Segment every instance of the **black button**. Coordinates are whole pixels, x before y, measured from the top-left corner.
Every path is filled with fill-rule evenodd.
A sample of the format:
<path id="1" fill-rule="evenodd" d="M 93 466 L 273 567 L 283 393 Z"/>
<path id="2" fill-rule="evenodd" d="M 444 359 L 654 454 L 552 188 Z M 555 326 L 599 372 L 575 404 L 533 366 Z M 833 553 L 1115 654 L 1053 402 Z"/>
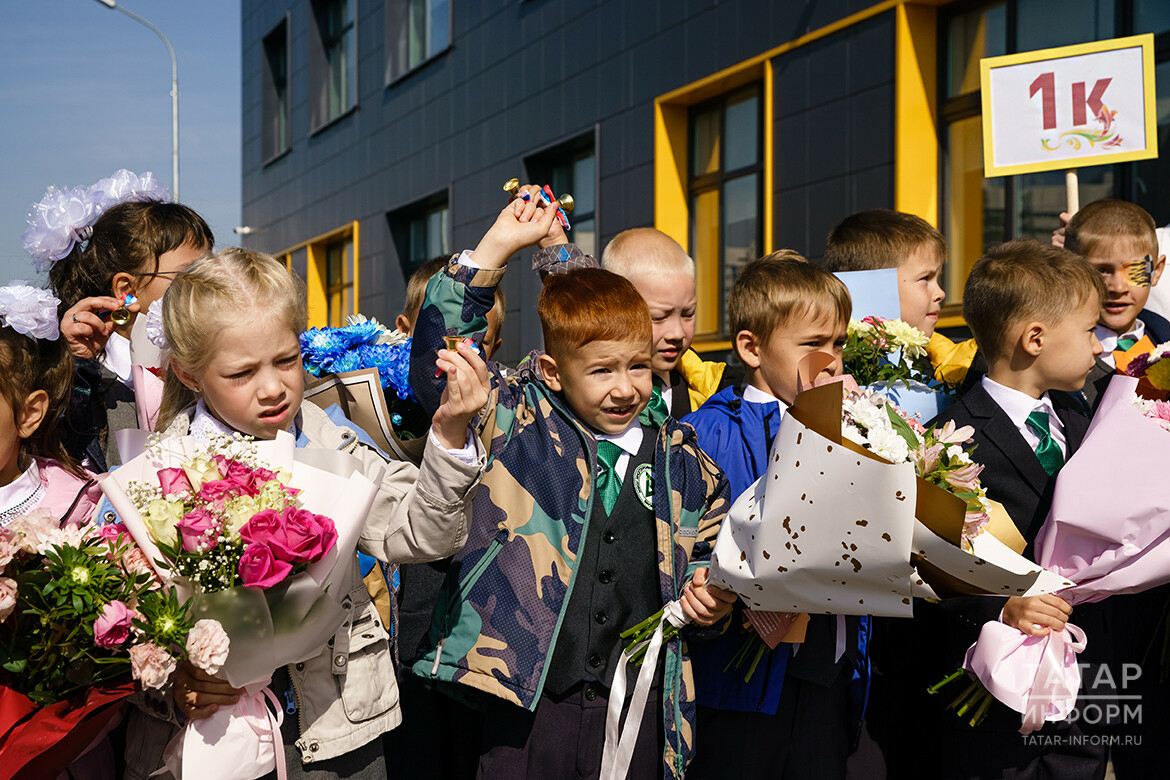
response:
<path id="1" fill-rule="evenodd" d="M 606 543 L 611 544 L 616 540 L 615 536 L 610 530 L 604 533 L 603 539 Z"/>
<path id="2" fill-rule="evenodd" d="M 612 582 L 613 577 L 610 571 L 607 570 L 600 573 L 598 579 L 601 584 L 608 584 Z"/>
<path id="3" fill-rule="evenodd" d="M 297 671 L 303 671 L 304 669 L 304 664 L 303 662 L 301 663 L 297 663 L 295 667 Z"/>
<path id="4" fill-rule="evenodd" d="M 608 615 L 603 611 L 598 611 L 595 615 L 595 621 L 599 624 L 604 624 L 608 619 Z"/>
<path id="5" fill-rule="evenodd" d="M 597 654 L 593 654 L 589 659 L 589 665 L 594 668 L 596 668 L 602 665 L 602 658 Z"/>
<path id="6" fill-rule="evenodd" d="M 598 694 L 595 689 L 589 686 L 585 686 L 585 697 L 588 701 L 592 701 L 596 700 Z"/>

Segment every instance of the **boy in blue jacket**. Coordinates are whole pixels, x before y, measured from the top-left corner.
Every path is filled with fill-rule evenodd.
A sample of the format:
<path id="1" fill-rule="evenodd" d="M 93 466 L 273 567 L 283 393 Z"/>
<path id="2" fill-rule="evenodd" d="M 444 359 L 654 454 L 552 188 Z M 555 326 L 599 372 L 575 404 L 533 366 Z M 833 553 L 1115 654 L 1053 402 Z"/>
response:
<path id="1" fill-rule="evenodd" d="M 849 694 L 856 667 L 863 660 L 868 619 L 813 614 L 798 652 L 785 642 L 766 654 L 745 682 L 747 667 L 727 669 L 728 664 L 749 636 L 737 614 L 728 633 L 711 642 L 694 645 L 693 654 L 699 709 L 696 756 L 688 778 L 748 777 L 753 778 L 819 777 L 844 778 L 853 729 Z M 745 265 L 731 290 L 728 307 L 736 354 L 745 367 L 747 386 L 722 390 L 683 421 L 694 425 L 700 444 L 727 475 L 733 496 L 739 496 L 764 474 L 772 443 L 782 417 L 798 393 L 798 373 L 802 359 L 814 353 L 826 353 L 835 358 L 822 375 L 839 375 L 851 304 L 846 286 L 832 274 L 807 262 L 797 252 L 783 250 Z"/>

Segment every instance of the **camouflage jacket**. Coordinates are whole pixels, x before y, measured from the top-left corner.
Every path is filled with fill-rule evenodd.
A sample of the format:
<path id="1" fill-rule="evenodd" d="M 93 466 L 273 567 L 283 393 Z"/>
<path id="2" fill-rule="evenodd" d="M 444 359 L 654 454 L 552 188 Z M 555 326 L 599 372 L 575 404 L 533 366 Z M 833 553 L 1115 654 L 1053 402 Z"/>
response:
<path id="1" fill-rule="evenodd" d="M 537 705 L 575 579 L 576 556 L 583 547 L 593 509 L 596 439 L 529 367 L 505 378 L 492 363 L 492 396 L 476 424 L 489 455 L 488 467 L 474 502 L 468 543 L 454 559 L 435 607 L 431 629 L 412 671 L 423 677 L 459 683 L 533 710 Z M 670 419 L 658 430 L 653 469 L 655 488 L 652 501 L 658 528 L 659 579 L 662 603 L 677 599 L 694 570 L 708 561 L 720 523 L 731 504 L 728 483 L 714 462 L 699 448 L 693 428 Z M 504 271 L 469 268 L 454 262 L 431 280 L 415 329 L 412 350 L 412 383 L 424 406 L 437 403 L 439 387 L 433 376 L 434 350 L 442 345 L 442 335 L 469 335 L 481 342 L 495 287 Z M 682 777 L 693 750 L 696 709 L 693 679 L 685 643 L 677 638 L 664 649 L 665 777 Z"/>

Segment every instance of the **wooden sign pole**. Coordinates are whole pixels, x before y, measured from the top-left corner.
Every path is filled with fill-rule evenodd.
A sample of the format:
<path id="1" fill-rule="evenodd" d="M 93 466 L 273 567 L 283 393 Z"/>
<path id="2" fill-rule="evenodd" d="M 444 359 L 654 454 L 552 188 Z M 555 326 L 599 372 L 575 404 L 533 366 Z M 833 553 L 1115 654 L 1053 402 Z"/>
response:
<path id="1" fill-rule="evenodd" d="M 1070 218 L 1079 210 L 1079 191 L 1077 169 L 1067 169 L 1066 174 L 1067 207 L 1066 210 Z"/>

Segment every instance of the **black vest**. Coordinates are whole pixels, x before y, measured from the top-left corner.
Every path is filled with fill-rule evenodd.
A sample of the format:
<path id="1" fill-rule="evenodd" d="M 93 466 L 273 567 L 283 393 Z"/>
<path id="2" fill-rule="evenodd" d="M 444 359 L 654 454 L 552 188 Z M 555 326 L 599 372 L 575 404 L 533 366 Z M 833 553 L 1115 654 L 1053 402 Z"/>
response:
<path id="1" fill-rule="evenodd" d="M 563 693 L 581 680 L 594 679 L 609 687 L 626 641 L 619 638 L 620 633 L 661 609 L 662 603 L 658 569 L 657 530 L 653 511 L 642 504 L 634 487 L 645 465 L 652 469 L 656 438 L 654 430 L 645 426 L 643 440 L 637 455 L 630 458 L 613 511 L 607 518 L 601 497 L 595 494 L 590 525 L 577 559 L 575 582 L 556 642 L 545 683 L 545 691 L 554 694 Z"/>

